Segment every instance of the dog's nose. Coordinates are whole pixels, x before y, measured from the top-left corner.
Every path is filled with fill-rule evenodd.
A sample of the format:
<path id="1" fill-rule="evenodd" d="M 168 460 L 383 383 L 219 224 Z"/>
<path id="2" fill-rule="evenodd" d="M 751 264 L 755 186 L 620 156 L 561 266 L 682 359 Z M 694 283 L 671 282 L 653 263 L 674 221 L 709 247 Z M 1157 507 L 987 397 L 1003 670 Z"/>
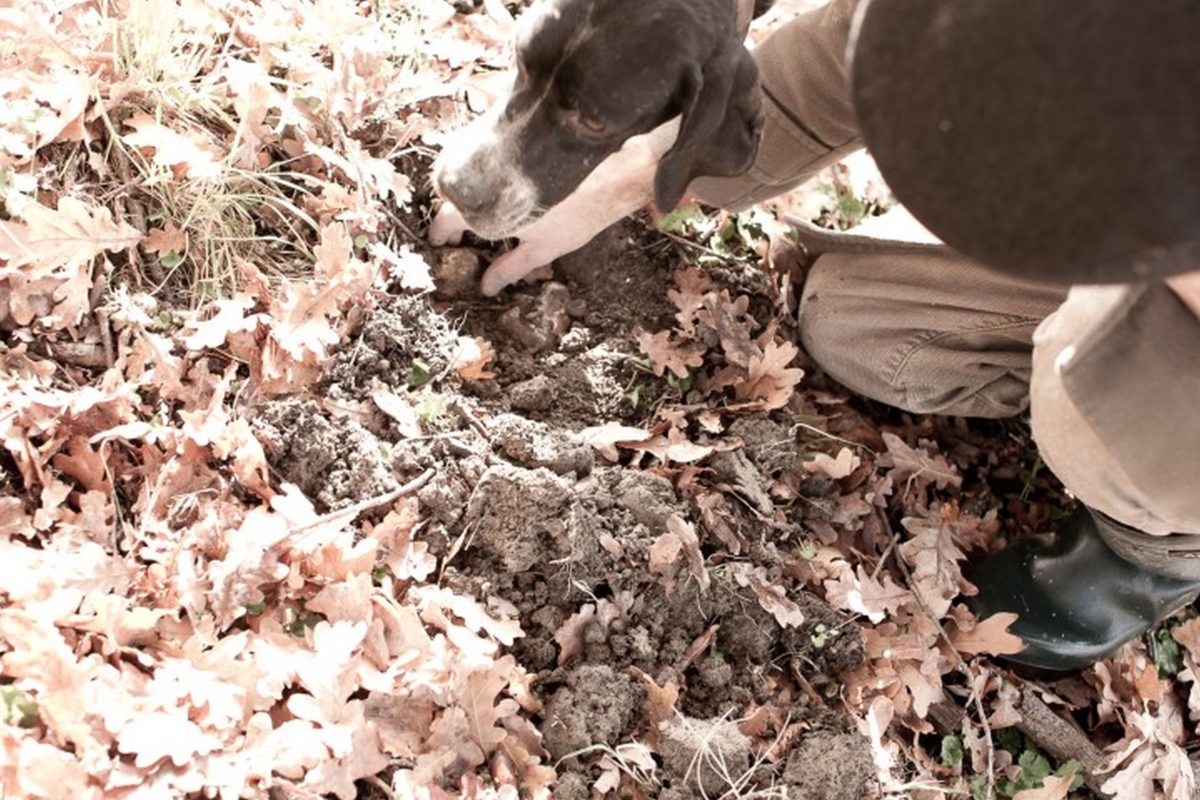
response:
<path id="1" fill-rule="evenodd" d="M 476 214 L 486 212 L 497 204 L 499 196 L 498 188 L 477 177 L 467 177 L 459 175 L 442 175 L 441 188 L 443 195 L 462 211 Z"/>

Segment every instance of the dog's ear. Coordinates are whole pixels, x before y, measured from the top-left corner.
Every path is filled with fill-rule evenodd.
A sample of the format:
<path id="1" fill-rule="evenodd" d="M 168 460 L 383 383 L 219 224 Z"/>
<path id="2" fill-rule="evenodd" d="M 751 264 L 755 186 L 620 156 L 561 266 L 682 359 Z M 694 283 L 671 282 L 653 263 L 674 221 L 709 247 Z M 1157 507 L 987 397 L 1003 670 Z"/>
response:
<path id="1" fill-rule="evenodd" d="M 734 176 L 744 173 L 751 165 L 756 155 L 763 125 L 762 101 L 757 67 L 748 50 L 739 43 L 731 43 L 700 65 L 693 65 L 685 76 L 681 90 L 682 119 L 677 140 L 661 160 L 655 178 L 655 202 L 659 212 L 666 213 L 675 208 L 693 179 L 703 176 Z"/>

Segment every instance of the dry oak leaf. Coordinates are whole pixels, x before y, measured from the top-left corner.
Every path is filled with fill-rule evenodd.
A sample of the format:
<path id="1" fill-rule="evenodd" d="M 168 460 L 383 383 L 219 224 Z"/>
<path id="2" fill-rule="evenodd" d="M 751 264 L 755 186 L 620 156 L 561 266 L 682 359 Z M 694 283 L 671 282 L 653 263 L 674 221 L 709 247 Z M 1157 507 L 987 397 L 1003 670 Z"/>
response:
<path id="1" fill-rule="evenodd" d="M 697 313 L 704 305 L 707 294 L 712 289 L 712 280 L 702 271 L 694 266 L 684 270 L 677 270 L 672 277 L 679 289 L 668 290 L 668 298 L 680 311 L 675 315 L 681 331 L 689 337 L 693 332 Z"/>
<path id="2" fill-rule="evenodd" d="M 492 668 L 474 671 L 462 682 L 458 700 L 460 706 L 466 714 L 466 721 L 473 743 L 479 747 L 484 758 L 491 754 L 505 739 L 509 733 L 499 725 L 505 718 L 517 715 L 520 709 L 518 703 L 510 698 L 499 698 L 500 693 L 507 687 L 512 672 L 516 665 L 515 658 L 510 655 L 497 660 Z"/>
<path id="3" fill-rule="evenodd" d="M 29 281 L 51 277 L 65 282 L 54 291 L 54 297 L 59 303 L 60 317 L 63 310 L 70 312 L 64 321 L 77 322 L 87 308 L 87 296 L 92 284 L 89 266 L 93 259 L 105 252 L 120 251 L 139 243 L 143 235 L 125 222 L 115 222 L 109 209 L 89 206 L 74 197 L 62 197 L 54 210 L 34 201 L 25 206 L 20 215 L 23 222 L 0 222 L 0 281 L 11 278 Z M 32 319 L 32 311 L 27 307 L 19 314 L 13 311 L 18 324 L 28 324 Z M 12 297 L 10 305 L 19 298 Z"/>
<path id="4" fill-rule="evenodd" d="M 817 453 L 802 464 L 806 472 L 823 474 L 835 480 L 841 479 L 848 476 L 861 465 L 861 460 L 849 447 L 842 447 L 836 458 L 823 453 Z"/>
<path id="5" fill-rule="evenodd" d="M 346 755 L 335 759 L 325 758 L 320 761 L 306 774 L 303 786 L 316 797 L 333 793 L 341 800 L 355 800 L 360 794 L 356 782 L 382 772 L 389 765 L 389 760 L 380 750 L 379 738 L 374 725 L 367 723 L 354 727 L 350 732 L 349 746 Z"/>
<path id="6" fill-rule="evenodd" d="M 246 331 L 258 324 L 255 318 L 246 316 L 246 312 L 253 308 L 256 302 L 254 298 L 244 293 L 231 298 L 214 301 L 216 312 L 210 319 L 195 323 L 195 332 L 185 339 L 184 344 L 189 350 L 197 351 L 222 347 L 230 335 Z"/>
<path id="7" fill-rule="evenodd" d="M 897 612 L 901 607 L 915 599 L 907 589 L 896 584 L 888 574 L 883 573 L 879 579 L 867 574 L 861 563 L 853 572 L 845 562 L 841 562 L 844 566 L 837 578 L 824 580 L 827 601 L 834 607 L 864 615 L 872 622 L 878 624 L 888 616 Z"/>
<path id="8" fill-rule="evenodd" d="M 698 462 L 710 456 L 717 448 L 712 446 L 694 444 L 688 439 L 684 431 L 668 422 L 663 422 L 654 427 L 649 438 L 641 441 L 617 442 L 618 447 L 650 454 L 664 462 L 673 462 L 687 464 Z"/>
<path id="9" fill-rule="evenodd" d="M 1153 797 L 1162 797 L 1166 800 L 1192 800 L 1195 789 L 1195 774 L 1184 748 L 1185 734 L 1182 709 L 1173 693 L 1166 693 L 1156 710 L 1133 711 L 1128 709 L 1121 715 L 1125 730 L 1125 738 L 1110 746 L 1101 772 L 1114 772 L 1101 787 L 1102 791 L 1109 793 L 1117 800 L 1142 800 Z"/>
<path id="10" fill-rule="evenodd" d="M 649 568 L 652 573 L 668 573 L 683 549 L 683 542 L 674 531 L 669 531 L 659 536 L 651 545 L 649 549 Z"/>
<path id="11" fill-rule="evenodd" d="M 495 360 L 496 356 L 494 348 L 489 341 L 477 337 L 459 337 L 456 344 L 456 350 L 453 362 L 453 367 L 458 375 L 465 380 L 490 380 L 496 378 L 496 373 L 487 369 L 487 365 Z"/>
<path id="12" fill-rule="evenodd" d="M 738 584 L 751 589 L 762 607 L 774 616 L 777 622 L 783 627 L 793 626 L 798 628 L 806 620 L 799 606 L 787 597 L 784 588 L 770 583 L 764 568 L 753 566 L 747 563 L 734 564 L 733 574 Z"/>
<path id="13" fill-rule="evenodd" d="M 406 245 L 401 247 L 398 253 L 382 242 L 374 242 L 369 245 L 368 250 L 372 257 L 386 266 L 389 278 L 398 280 L 401 287 L 407 290 L 425 292 L 433 291 L 436 287 L 429 264 L 424 258 L 414 252 Z"/>
<path id="14" fill-rule="evenodd" d="M 883 432 L 882 437 L 888 449 L 888 453 L 879 460 L 880 466 L 893 466 L 892 477 L 898 480 L 906 477 L 909 482 L 915 482 L 919 489 L 923 489 L 932 483 L 939 489 L 944 489 L 948 486 L 959 488 L 962 480 L 956 469 L 948 463 L 942 454 L 931 455 L 923 449 L 914 449 L 898 436 L 889 432 Z"/>
<path id="15" fill-rule="evenodd" d="M 7 757 L 0 765 L 0 786 L 6 787 L 12 797 L 53 799 L 70 797 L 74 800 L 100 800 L 103 796 L 100 786 L 93 783 L 88 773 L 76 755 L 53 746 L 36 741 L 29 732 L 13 727 L 6 726 L 0 733 L 0 751 L 5 752 Z"/>
<path id="16" fill-rule="evenodd" d="M 626 447 L 648 441 L 655 435 L 641 428 L 636 428 L 609 421 L 606 425 L 584 428 L 578 435 L 583 444 L 593 447 L 608 461 L 615 462 L 620 458 L 618 447 Z"/>
<path id="17" fill-rule="evenodd" d="M 198 726 L 184 716 L 163 711 L 154 711 L 136 715 L 121 730 L 116 739 L 119 752 L 135 755 L 135 765 L 140 768 L 147 768 L 168 757 L 176 767 L 182 767 L 189 763 L 198 755 L 204 755 L 217 749 L 221 743 L 216 737 L 206 733 Z"/>
<path id="18" fill-rule="evenodd" d="M 978 621 L 967 621 L 955 615 L 955 626 L 951 628 L 950 639 L 952 644 L 961 654 L 972 655 L 984 654 L 993 655 L 1007 655 L 1019 653 L 1027 647 L 1021 639 L 1007 630 L 1017 619 L 1019 615 L 1003 611 Z"/>
<path id="19" fill-rule="evenodd" d="M 188 245 L 188 235 L 176 227 L 174 223 L 169 222 L 162 228 L 155 228 L 150 230 L 143 245 L 143 249 L 149 253 L 183 253 L 187 251 Z"/>
<path id="20" fill-rule="evenodd" d="M 698 581 L 702 592 L 709 588 L 711 581 L 707 571 L 704 566 L 704 557 L 700 548 L 699 538 L 693 525 L 676 514 L 672 514 L 667 520 L 667 526 L 669 533 L 674 534 L 681 543 L 689 574 Z"/>
<path id="21" fill-rule="evenodd" d="M 782 343 L 768 342 L 761 357 L 755 356 L 749 360 L 747 380 L 735 386 L 735 394 L 738 399 L 745 401 L 761 401 L 762 407 L 767 410 L 782 408 L 792 396 L 795 386 L 802 380 L 804 373 L 802 369 L 786 367 L 799 353 L 798 348 L 789 342 Z"/>
<path id="22" fill-rule="evenodd" d="M 951 504 L 934 510 L 930 518 L 908 517 L 902 519 L 902 526 L 912 534 L 913 538 L 901 544 L 898 549 L 901 556 L 912 568 L 913 590 L 918 592 L 940 620 L 948 613 L 952 602 L 959 594 L 975 594 L 975 588 L 963 577 L 960 562 L 966 558 L 956 541 L 954 523 L 958 511 Z"/>
<path id="23" fill-rule="evenodd" d="M 338 316 L 340 302 L 344 297 L 343 287 L 333 285 L 321 286 L 314 282 L 290 282 L 284 284 L 269 308 L 275 324 L 271 327 L 271 338 L 289 357 L 302 364 L 322 364 L 328 356 L 329 349 L 340 341 L 340 337 L 330 320 Z"/>
<path id="24" fill-rule="evenodd" d="M 674 682 L 669 682 L 664 686 L 659 686 L 652 677 L 635 666 L 629 670 L 642 681 L 646 695 L 645 711 L 650 722 L 653 726 L 676 715 L 676 705 L 678 701 L 680 691 L 678 685 Z"/>
<path id="25" fill-rule="evenodd" d="M 721 344 L 723 353 L 729 362 L 743 368 L 749 369 L 752 360 L 763 357 L 763 351 L 751 338 L 751 329 L 755 324 L 752 318 L 748 318 L 749 296 L 743 295 L 731 301 L 728 290 L 723 290 L 718 294 L 714 292 L 708 295 L 703 307 L 696 315 L 698 320 L 715 331 Z"/>
<path id="26" fill-rule="evenodd" d="M 1188 699 L 1191 720 L 1200 720 L 1200 616 L 1175 627 L 1172 631 L 1172 636 L 1184 649 L 1184 668 L 1178 675 L 1179 679 L 1191 683 Z"/>
<path id="27" fill-rule="evenodd" d="M 618 607 L 606 599 L 600 599 L 597 604 L 586 604 L 564 622 L 555 633 L 553 639 L 561 646 L 558 661 L 560 666 L 577 656 L 583 654 L 585 647 L 585 633 L 594 625 L 599 625 L 605 630 L 620 614 Z"/>
<path id="28" fill-rule="evenodd" d="M 668 369 L 679 378 L 684 379 L 689 378 L 689 367 L 697 368 L 703 365 L 703 359 L 706 349 L 701 343 L 689 343 L 671 342 L 672 336 L 671 331 L 661 331 L 655 335 L 640 330 L 636 335 L 641 351 L 650 358 L 654 373 L 661 378 Z"/>

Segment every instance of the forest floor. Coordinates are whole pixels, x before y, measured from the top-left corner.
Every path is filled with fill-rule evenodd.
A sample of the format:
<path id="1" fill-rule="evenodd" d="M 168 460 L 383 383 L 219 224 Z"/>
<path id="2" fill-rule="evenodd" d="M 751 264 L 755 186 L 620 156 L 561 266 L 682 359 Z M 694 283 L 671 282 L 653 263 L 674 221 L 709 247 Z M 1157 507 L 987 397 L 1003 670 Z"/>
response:
<path id="1" fill-rule="evenodd" d="M 28 2 L 0 13 L 0 376 L 0 798 L 340 797 L 771 798 L 1192 798 L 1200 620 L 1190 608 L 1096 667 L 1063 676 L 1016 674 L 995 658 L 1020 647 L 1004 614 L 980 622 L 965 607 L 971 566 L 1014 539 L 1051 532 L 1073 504 L 1039 459 L 1026 422 L 915 417 L 856 396 L 825 376 L 798 346 L 794 284 L 802 258 L 769 207 L 734 216 L 692 208 L 656 225 L 642 215 L 616 225 L 541 278 L 484 299 L 477 277 L 503 244 L 431 249 L 423 239 L 433 206 L 427 172 L 445 133 L 486 106 L 504 80 L 513 9 L 493 0 L 466 11 L 439 0 L 367 4 L 343 0 Z M 822 225 L 845 229 L 891 205 L 868 159 L 860 156 L 823 174 L 783 203 Z M 783 3 L 754 32 L 764 32 L 812 2 Z"/>

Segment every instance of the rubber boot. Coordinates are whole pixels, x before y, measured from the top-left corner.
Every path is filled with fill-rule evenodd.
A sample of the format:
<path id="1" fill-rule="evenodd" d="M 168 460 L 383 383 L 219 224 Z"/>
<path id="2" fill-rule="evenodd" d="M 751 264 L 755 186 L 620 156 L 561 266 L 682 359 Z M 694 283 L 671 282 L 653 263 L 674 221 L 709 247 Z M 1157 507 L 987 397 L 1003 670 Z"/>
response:
<path id="1" fill-rule="evenodd" d="M 969 578 L 980 590 L 968 603 L 974 613 L 982 619 L 999 612 L 1015 612 L 1019 617 L 1009 630 L 1027 643 L 1024 651 L 1004 658 L 1018 664 L 1052 670 L 1077 670 L 1099 661 L 1193 601 L 1200 592 L 1200 580 L 1168 577 L 1122 558 L 1109 545 L 1092 512 L 1083 508 L 1066 521 L 1050 545 L 1036 538 L 1022 540 L 986 559 Z M 1154 537 L 1140 536 L 1151 542 Z"/>

